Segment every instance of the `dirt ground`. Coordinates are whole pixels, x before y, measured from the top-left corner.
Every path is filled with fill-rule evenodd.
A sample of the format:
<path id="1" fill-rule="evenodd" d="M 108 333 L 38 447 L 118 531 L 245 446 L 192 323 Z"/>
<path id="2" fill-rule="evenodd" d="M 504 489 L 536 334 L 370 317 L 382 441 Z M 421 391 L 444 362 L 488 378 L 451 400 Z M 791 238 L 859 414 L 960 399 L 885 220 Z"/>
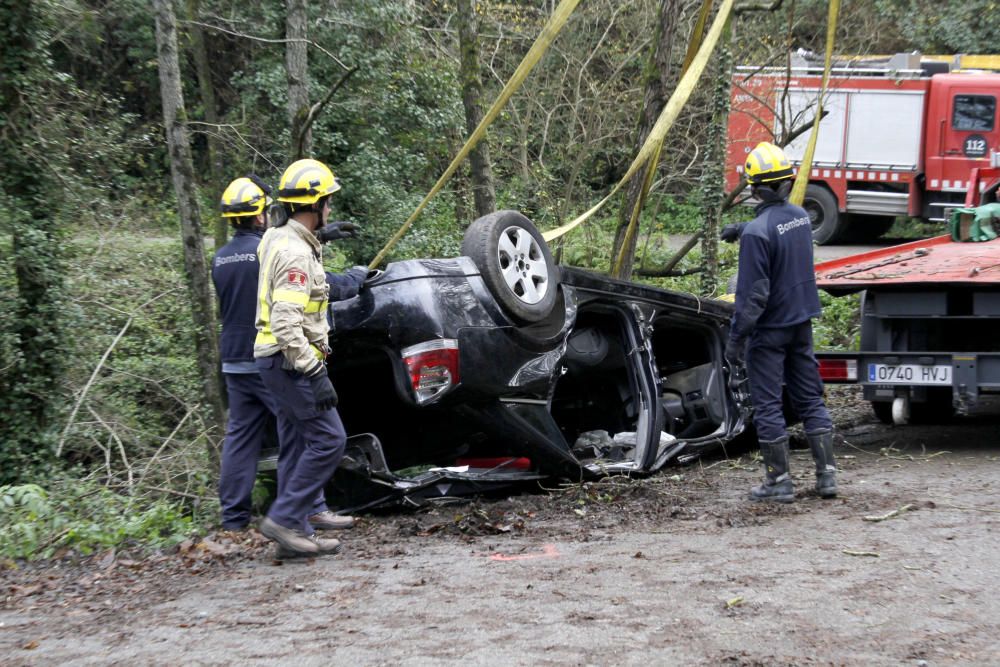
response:
<path id="1" fill-rule="evenodd" d="M 789 507 L 749 503 L 745 493 L 761 474 L 751 455 L 711 458 L 643 480 L 616 478 L 537 493 L 363 518 L 339 556 L 278 564 L 257 534 L 234 541 L 219 533 L 171 554 L 140 560 L 112 552 L 84 561 L 25 566 L 0 573 L 0 665 L 28 665 L 431 664 L 600 665 L 983 665 L 1000 663 L 1000 453 L 1000 413 L 963 419 L 944 426 L 887 427 L 870 420 L 848 392 L 833 401 L 839 425 L 840 498 L 825 502 L 812 493 L 809 452 L 793 452 L 798 498 Z"/>

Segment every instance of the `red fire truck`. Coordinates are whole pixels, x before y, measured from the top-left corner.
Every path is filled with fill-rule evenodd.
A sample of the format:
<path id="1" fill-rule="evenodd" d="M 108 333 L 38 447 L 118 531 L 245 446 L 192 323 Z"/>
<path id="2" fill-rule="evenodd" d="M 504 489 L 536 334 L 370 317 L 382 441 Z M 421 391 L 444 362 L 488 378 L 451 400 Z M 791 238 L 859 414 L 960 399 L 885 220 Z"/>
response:
<path id="1" fill-rule="evenodd" d="M 822 120 L 804 205 L 813 221 L 814 239 L 821 244 L 847 240 L 871 240 L 886 232 L 898 215 L 943 222 L 946 208 L 961 206 L 966 194 L 970 169 L 998 162 L 991 156 L 1000 149 L 1000 124 L 997 120 L 997 99 L 1000 94 L 1000 74 L 967 69 L 970 65 L 995 66 L 997 58 L 958 55 L 949 63 L 916 54 L 903 54 L 880 60 L 839 61 L 832 71 L 823 108 L 829 112 Z M 737 187 L 746 155 L 759 141 L 772 141 L 787 128 L 795 128 L 813 118 L 821 85 L 822 63 L 794 56 L 791 68 L 737 68 L 732 93 L 732 108 L 728 131 L 727 186 Z M 803 157 L 809 135 L 808 131 L 785 148 L 794 163 Z"/>

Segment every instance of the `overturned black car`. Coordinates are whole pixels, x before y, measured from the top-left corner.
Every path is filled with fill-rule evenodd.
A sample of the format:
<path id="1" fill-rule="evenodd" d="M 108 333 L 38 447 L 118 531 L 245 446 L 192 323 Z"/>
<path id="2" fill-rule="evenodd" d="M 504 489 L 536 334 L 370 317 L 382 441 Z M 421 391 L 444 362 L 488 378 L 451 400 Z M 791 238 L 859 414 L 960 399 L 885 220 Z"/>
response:
<path id="1" fill-rule="evenodd" d="M 346 507 L 360 508 L 486 489 L 511 482 L 555 476 L 577 479 L 612 473 L 649 473 L 672 461 L 687 461 L 734 438 L 745 428 L 750 401 L 731 376 L 722 357 L 731 313 L 730 304 L 616 280 L 585 271 L 556 266 L 541 235 L 523 215 L 514 211 L 501 211 L 477 220 L 468 228 L 459 258 L 400 261 L 372 274 L 358 297 L 332 305 L 331 373 L 342 399 L 338 408 L 350 437 L 345 459 L 330 489 Z"/>

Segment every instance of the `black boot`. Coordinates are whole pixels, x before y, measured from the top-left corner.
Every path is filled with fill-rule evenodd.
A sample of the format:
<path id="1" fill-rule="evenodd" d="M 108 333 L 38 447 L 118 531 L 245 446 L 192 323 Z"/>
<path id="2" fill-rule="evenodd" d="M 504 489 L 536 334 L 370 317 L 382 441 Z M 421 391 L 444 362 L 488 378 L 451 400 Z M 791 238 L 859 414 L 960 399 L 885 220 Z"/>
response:
<path id="1" fill-rule="evenodd" d="M 821 498 L 833 498 L 837 495 L 836 472 L 835 461 L 833 453 L 833 436 L 832 429 L 805 434 L 816 465 L 816 489 Z"/>
<path id="2" fill-rule="evenodd" d="M 794 501 L 794 494 L 793 483 L 788 471 L 788 460 L 789 454 L 788 437 L 784 436 L 776 440 L 770 441 L 758 441 L 764 465 L 765 477 L 763 484 L 751 489 L 751 499 L 759 501 L 770 501 L 788 503 Z"/>

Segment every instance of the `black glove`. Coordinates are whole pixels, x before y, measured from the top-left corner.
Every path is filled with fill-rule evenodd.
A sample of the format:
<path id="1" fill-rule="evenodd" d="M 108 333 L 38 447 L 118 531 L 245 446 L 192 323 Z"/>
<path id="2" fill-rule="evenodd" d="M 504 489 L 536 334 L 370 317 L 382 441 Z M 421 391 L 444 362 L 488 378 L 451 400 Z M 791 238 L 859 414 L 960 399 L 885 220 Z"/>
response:
<path id="1" fill-rule="evenodd" d="M 361 227 L 351 222 L 345 221 L 334 221 L 328 223 L 315 232 L 317 237 L 321 243 L 348 238 L 355 238 Z"/>
<path id="2" fill-rule="evenodd" d="M 742 339 L 738 340 L 730 338 L 726 346 L 724 354 L 726 359 L 729 363 L 731 368 L 743 364 L 745 358 L 746 346 L 746 339 Z"/>
<path id="3" fill-rule="evenodd" d="M 733 224 L 728 224 L 723 227 L 720 232 L 720 239 L 725 242 L 735 242 L 740 239 L 742 228 L 742 223 L 731 223 Z"/>
<path id="4" fill-rule="evenodd" d="M 325 366 L 321 366 L 319 371 L 307 377 L 311 385 L 314 394 L 315 406 L 318 411 L 324 412 L 332 409 L 336 407 L 338 403 L 338 396 L 331 382 Z"/>

